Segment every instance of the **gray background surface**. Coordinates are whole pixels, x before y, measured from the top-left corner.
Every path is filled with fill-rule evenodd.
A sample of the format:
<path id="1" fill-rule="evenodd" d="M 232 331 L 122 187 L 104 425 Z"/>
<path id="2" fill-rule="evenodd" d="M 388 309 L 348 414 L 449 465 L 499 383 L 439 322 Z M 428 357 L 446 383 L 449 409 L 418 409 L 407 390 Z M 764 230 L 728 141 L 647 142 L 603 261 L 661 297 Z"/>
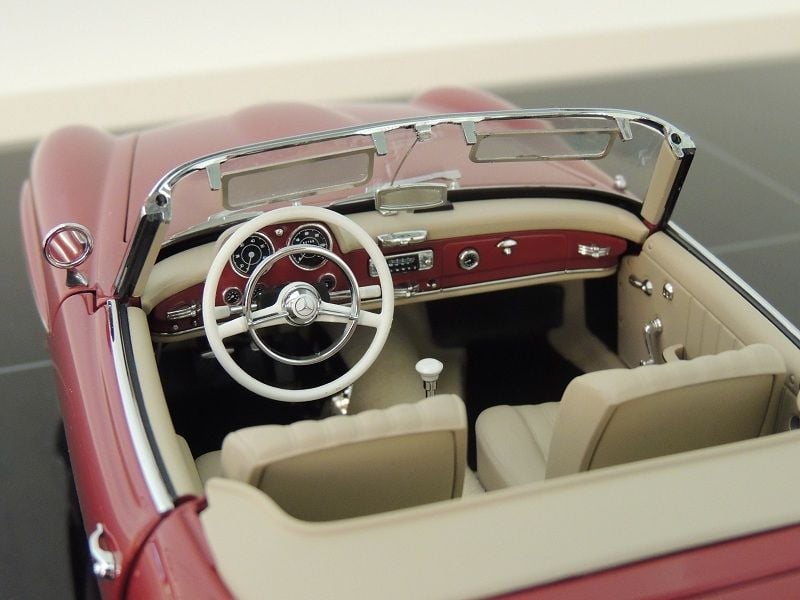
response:
<path id="1" fill-rule="evenodd" d="M 800 256 L 800 173 L 797 148 L 800 137 L 800 58 L 790 61 L 593 81 L 580 84 L 495 90 L 523 107 L 583 106 L 637 109 L 658 115 L 689 132 L 699 149 L 674 218 L 797 324 L 800 320 L 797 261 Z M 67 478 L 55 451 L 59 417 L 54 381 L 55 375 L 49 361 L 44 334 L 33 305 L 22 255 L 18 208 L 18 192 L 27 173 L 32 144 L 0 149 L 0 281 L 4 282 L 0 338 L 0 481 L 0 599 L 70 597 L 65 521 Z"/>

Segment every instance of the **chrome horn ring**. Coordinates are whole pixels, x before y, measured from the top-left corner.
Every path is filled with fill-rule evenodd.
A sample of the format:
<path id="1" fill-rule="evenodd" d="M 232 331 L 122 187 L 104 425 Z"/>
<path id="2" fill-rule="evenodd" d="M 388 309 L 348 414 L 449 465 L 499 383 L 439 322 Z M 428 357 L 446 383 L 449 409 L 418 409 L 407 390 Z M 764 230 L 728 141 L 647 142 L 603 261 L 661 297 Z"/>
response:
<path id="1" fill-rule="evenodd" d="M 292 245 L 280 249 L 262 261 L 250 276 L 244 290 L 243 312 L 251 338 L 258 348 L 272 358 L 282 363 L 297 366 L 308 365 L 322 362 L 337 353 L 351 338 L 358 323 L 360 312 L 360 295 L 357 281 L 351 269 L 338 255 L 326 249 L 308 245 Z M 261 321 L 253 319 L 252 308 L 257 282 L 265 274 L 280 260 L 300 253 L 320 255 L 338 266 L 345 275 L 351 295 L 350 315 L 343 331 L 336 341 L 323 351 L 311 355 L 300 357 L 286 355 L 269 347 L 256 332 Z M 321 298 L 316 288 L 305 282 L 295 282 L 286 286 L 279 295 L 278 304 L 284 309 L 281 313 L 270 315 L 267 319 L 281 317 L 290 325 L 298 327 L 307 326 L 317 321 L 323 313 L 320 308 Z"/>

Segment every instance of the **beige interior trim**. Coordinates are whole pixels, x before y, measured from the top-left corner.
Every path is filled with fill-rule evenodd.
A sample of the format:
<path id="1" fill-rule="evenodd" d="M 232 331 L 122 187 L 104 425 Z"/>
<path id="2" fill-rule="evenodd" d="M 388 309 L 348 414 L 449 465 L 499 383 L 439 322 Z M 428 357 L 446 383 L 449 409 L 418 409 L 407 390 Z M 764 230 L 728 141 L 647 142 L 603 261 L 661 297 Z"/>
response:
<path id="1" fill-rule="evenodd" d="M 601 340 L 591 333 L 586 325 L 585 292 L 585 286 L 582 280 L 563 282 L 562 287 L 564 291 L 563 314 L 563 325 L 552 329 L 547 332 L 547 338 L 551 345 L 558 353 L 584 373 L 607 369 L 620 368 L 625 366 L 616 353 L 612 352 Z"/>
<path id="2" fill-rule="evenodd" d="M 146 413 L 160 454 L 177 495 L 194 494 L 202 489 L 197 471 L 191 458 L 191 454 L 187 457 L 188 448 L 184 440 L 176 434 L 166 403 L 154 355 L 145 313 L 140 308 L 128 307 L 128 313 L 131 342 Z"/>
<path id="3" fill-rule="evenodd" d="M 214 478 L 207 486 L 208 507 L 200 517 L 221 577 L 238 598 L 287 597 L 350 598 L 354 596 L 390 598 L 425 598 L 487 597 L 710 543 L 797 523 L 800 503 L 800 478 L 793 477 L 800 452 L 800 436 L 789 433 L 621 466 L 397 512 L 325 524 L 304 523 L 287 516 L 268 497 L 246 484 Z M 313 565 L 313 577 L 308 576 L 309 565 Z M 358 570 L 342 567 L 344 561 Z"/>
<path id="4" fill-rule="evenodd" d="M 647 322 L 656 317 L 662 320 L 661 349 L 677 344 L 684 345 L 686 359 L 759 343 L 769 344 L 783 356 L 789 374 L 800 375 L 800 350 L 787 338 L 760 312 L 704 264 L 664 233 L 657 233 L 648 238 L 641 254 L 624 258 L 618 275 L 619 285 L 619 326 L 618 333 L 619 355 L 628 366 L 638 365 L 640 360 L 646 358 L 642 329 Z M 630 275 L 651 281 L 654 289 L 652 296 L 647 296 L 627 282 Z M 666 282 L 673 284 L 673 300 L 666 300 L 661 292 Z"/>
<path id="5" fill-rule="evenodd" d="M 653 224 L 659 223 L 663 216 L 669 193 L 672 187 L 681 161 L 675 156 L 668 140 L 664 139 L 662 143 L 648 190 L 642 208 L 641 214 L 644 219 Z"/>
<path id="6" fill-rule="evenodd" d="M 385 408 L 396 404 L 421 400 L 424 396 L 424 389 L 420 377 L 414 368 L 418 360 L 429 357 L 440 360 L 444 367 L 437 384 L 437 394 L 454 394 L 463 398 L 464 371 L 466 362 L 466 351 L 462 348 L 441 348 L 434 343 L 428 323 L 425 306 L 418 303 L 395 308 L 392 328 L 380 355 L 364 375 L 353 383 L 349 413 L 356 414 L 368 409 Z M 355 334 L 341 352 L 347 364 L 352 365 L 362 356 L 374 333 L 366 328 L 357 328 Z"/>
<path id="7" fill-rule="evenodd" d="M 533 230 L 574 230 L 604 233 L 616 236 L 641 244 L 649 232 L 637 217 L 621 208 L 595 202 L 565 199 L 531 198 L 515 198 L 455 203 L 452 211 L 417 213 L 400 213 L 390 216 L 384 216 L 374 211 L 350 215 L 353 220 L 374 236 L 393 232 L 420 229 L 428 230 L 428 239 L 434 240 L 458 237 Z M 337 231 L 336 236 L 342 250 L 347 253 L 358 247 L 353 240 Z"/>
<path id="8" fill-rule="evenodd" d="M 419 214 L 405 213 L 387 217 L 373 211 L 351 215 L 351 219 L 366 230 L 373 237 L 386 233 L 416 229 L 426 229 L 431 240 L 514 231 L 559 229 L 597 232 L 620 237 L 641 244 L 648 234 L 646 227 L 632 214 L 619 208 L 594 202 L 563 199 L 521 199 L 478 201 L 457 204 L 452 211 Z M 142 306 L 146 313 L 163 300 L 180 291 L 204 281 L 219 244 L 212 242 L 177 254 L 155 264 L 142 296 Z M 345 253 L 360 248 L 356 241 L 340 229 L 331 227 L 341 249 Z"/>
<path id="9" fill-rule="evenodd" d="M 194 285 L 204 282 L 216 252 L 216 243 L 210 243 L 188 249 L 158 262 L 153 268 L 141 299 L 142 307 L 147 314 L 157 305 L 164 300 L 177 293 Z"/>

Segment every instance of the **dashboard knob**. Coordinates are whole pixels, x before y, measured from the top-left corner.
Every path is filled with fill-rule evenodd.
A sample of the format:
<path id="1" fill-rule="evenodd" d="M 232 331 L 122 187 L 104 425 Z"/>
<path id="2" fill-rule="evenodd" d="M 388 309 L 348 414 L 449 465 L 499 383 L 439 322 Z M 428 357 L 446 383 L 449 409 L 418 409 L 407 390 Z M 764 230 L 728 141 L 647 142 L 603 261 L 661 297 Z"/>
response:
<path id="1" fill-rule="evenodd" d="M 459 253 L 458 258 L 459 266 L 466 271 L 472 270 L 478 266 L 480 261 L 480 256 L 477 250 L 473 248 L 468 248 Z"/>

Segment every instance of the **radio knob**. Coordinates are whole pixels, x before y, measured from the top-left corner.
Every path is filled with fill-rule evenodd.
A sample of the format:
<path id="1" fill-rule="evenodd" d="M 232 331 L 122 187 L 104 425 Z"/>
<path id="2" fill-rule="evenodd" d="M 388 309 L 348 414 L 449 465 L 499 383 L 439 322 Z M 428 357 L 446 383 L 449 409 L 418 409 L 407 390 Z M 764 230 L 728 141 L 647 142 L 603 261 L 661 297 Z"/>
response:
<path id="1" fill-rule="evenodd" d="M 467 248 L 458 255 L 458 263 L 461 268 L 468 271 L 474 269 L 479 265 L 480 257 L 478 251 L 473 248 Z"/>

